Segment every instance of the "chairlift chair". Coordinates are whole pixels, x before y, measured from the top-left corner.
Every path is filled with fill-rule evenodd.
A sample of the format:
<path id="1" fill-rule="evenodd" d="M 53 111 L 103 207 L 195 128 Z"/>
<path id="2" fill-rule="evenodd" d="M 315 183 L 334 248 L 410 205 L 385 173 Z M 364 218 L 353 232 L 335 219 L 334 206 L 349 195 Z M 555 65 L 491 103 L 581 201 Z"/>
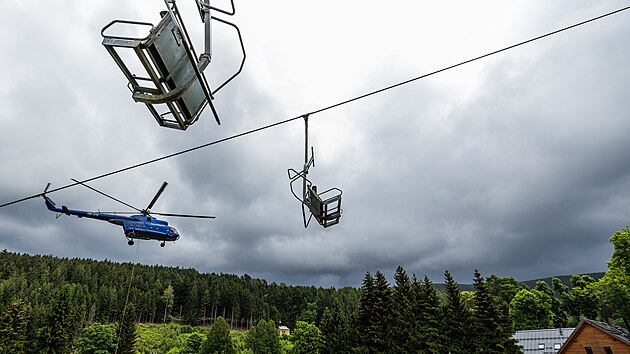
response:
<path id="1" fill-rule="evenodd" d="M 205 24 L 205 51 L 197 58 L 193 45 L 174 0 L 165 0 L 167 11 L 160 12 L 162 17 L 156 27 L 150 23 L 124 20 L 114 20 L 102 29 L 103 44 L 128 80 L 134 101 L 144 103 L 152 114 L 160 126 L 184 130 L 197 121 L 206 105 L 209 105 L 215 119 L 219 125 L 220 120 L 212 101 L 214 94 L 241 72 L 245 59 L 245 53 L 240 30 L 233 23 L 209 15 L 211 9 L 230 15 L 234 15 L 234 5 L 232 0 L 232 13 L 209 6 L 209 0 L 197 0 L 197 4 L 202 20 Z M 239 70 L 212 92 L 203 71 L 211 62 L 211 20 L 215 20 L 234 27 L 237 31 L 241 45 L 243 57 Z M 142 73 L 133 73 L 117 51 L 125 48 L 133 50 L 140 62 Z M 138 28 L 149 27 L 149 34 L 144 37 L 125 36 L 109 32 L 124 25 Z"/>
<path id="2" fill-rule="evenodd" d="M 290 180 L 290 188 L 292 193 L 302 204 L 302 210 L 304 225 L 305 229 L 309 224 L 312 217 L 317 220 L 319 224 L 325 228 L 338 224 L 340 220 L 342 212 L 341 204 L 342 192 L 339 188 L 331 188 L 319 193 L 316 187 L 307 177 L 310 167 L 315 167 L 314 152 L 312 146 L 310 159 L 308 152 L 308 116 L 304 116 L 305 122 L 305 146 L 305 162 L 303 170 L 299 172 L 292 168 L 288 169 L 288 176 Z M 302 180 L 302 195 L 298 196 L 293 188 L 293 183 Z M 307 218 L 305 208 L 306 205 L 311 215 Z"/>

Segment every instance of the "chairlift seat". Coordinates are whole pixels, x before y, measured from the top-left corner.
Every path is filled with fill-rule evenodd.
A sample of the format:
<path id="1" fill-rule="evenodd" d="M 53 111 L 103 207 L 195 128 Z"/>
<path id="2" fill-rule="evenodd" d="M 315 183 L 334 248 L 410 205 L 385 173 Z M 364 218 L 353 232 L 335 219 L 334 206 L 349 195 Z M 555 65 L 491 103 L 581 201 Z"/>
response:
<path id="1" fill-rule="evenodd" d="M 331 188 L 319 194 L 315 186 L 310 186 L 304 200 L 304 202 L 308 207 L 312 214 L 318 222 L 321 225 L 325 228 L 339 223 L 342 211 L 341 207 L 342 191 L 337 188 Z"/>
<path id="2" fill-rule="evenodd" d="M 178 23 L 172 12 L 163 12 L 163 17 L 156 27 L 149 23 L 130 21 L 115 20 L 102 29 L 103 44 L 128 79 L 133 99 L 137 102 L 145 103 L 158 123 L 162 126 L 184 130 L 198 119 L 206 104 L 212 105 L 210 90 L 202 72 L 209 63 L 209 58 L 203 57 L 199 61 L 195 58 L 190 39 L 186 33 Z M 113 26 L 120 24 L 135 26 L 151 26 L 150 34 L 143 38 L 126 37 L 115 35 L 108 35 L 104 33 Z M 132 73 L 116 50 L 118 48 L 131 48 L 137 56 L 144 70 L 142 74 Z M 164 105 L 169 109 L 163 112 L 158 112 L 157 105 Z"/>

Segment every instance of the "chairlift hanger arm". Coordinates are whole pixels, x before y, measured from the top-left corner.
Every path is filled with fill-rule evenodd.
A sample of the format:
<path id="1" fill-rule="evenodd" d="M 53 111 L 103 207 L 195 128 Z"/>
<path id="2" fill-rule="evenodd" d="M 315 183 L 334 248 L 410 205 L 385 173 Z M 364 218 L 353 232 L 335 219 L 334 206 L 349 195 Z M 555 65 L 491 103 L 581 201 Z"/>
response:
<path id="1" fill-rule="evenodd" d="M 217 11 L 227 15 L 231 16 L 235 15 L 235 9 L 234 2 L 235 1 L 231 0 L 231 11 L 227 11 L 216 7 L 214 7 L 208 4 L 203 3 L 201 0 L 196 0 L 196 3 L 202 19 L 203 22 L 204 20 L 204 12 L 208 10 L 209 9 Z"/>
<path id="2" fill-rule="evenodd" d="M 213 95 L 226 85 L 242 72 L 246 58 L 246 53 L 240 29 L 235 24 L 223 19 L 211 15 L 210 10 L 215 10 L 224 14 L 231 16 L 235 14 L 235 8 L 233 0 L 231 0 L 231 12 L 210 6 L 209 0 L 197 0 L 196 3 L 201 16 L 202 22 L 205 22 L 205 49 L 200 58 L 202 70 L 209 64 L 212 58 L 212 32 L 210 22 L 213 20 L 220 22 L 233 27 L 237 32 L 243 56 L 238 70 L 214 90 L 210 93 Z M 175 0 L 165 0 L 171 2 L 174 4 Z"/>
<path id="3" fill-rule="evenodd" d="M 243 56 L 238 70 L 222 84 L 217 87 L 212 93 L 213 95 L 217 92 L 238 75 L 240 74 L 244 66 L 246 58 L 246 54 L 242 37 L 241 33 L 238 27 L 234 24 L 225 20 L 212 16 L 212 19 L 234 27 L 236 29 L 239 39 Z"/>

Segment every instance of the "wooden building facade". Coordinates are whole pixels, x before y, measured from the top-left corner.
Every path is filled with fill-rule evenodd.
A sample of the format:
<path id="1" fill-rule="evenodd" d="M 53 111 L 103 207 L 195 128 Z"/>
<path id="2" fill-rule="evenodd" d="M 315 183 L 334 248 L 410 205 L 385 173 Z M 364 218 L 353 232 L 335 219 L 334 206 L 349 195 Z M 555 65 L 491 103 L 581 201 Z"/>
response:
<path id="1" fill-rule="evenodd" d="M 630 336 L 627 330 L 601 322 L 590 320 L 583 320 L 575 329 L 557 353 L 558 354 L 630 354 Z"/>

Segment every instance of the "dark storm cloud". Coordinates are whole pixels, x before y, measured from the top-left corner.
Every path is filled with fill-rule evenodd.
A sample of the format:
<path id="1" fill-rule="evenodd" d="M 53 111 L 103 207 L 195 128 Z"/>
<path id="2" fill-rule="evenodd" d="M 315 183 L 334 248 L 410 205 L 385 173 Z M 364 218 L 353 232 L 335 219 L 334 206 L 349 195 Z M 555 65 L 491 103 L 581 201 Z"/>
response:
<path id="1" fill-rule="evenodd" d="M 627 15 L 622 14 L 464 67 L 310 117 L 309 143 L 315 148 L 316 165 L 309 175 L 320 188 L 340 187 L 343 191 L 343 222 L 325 231 L 315 223 L 303 229 L 300 204 L 290 193 L 287 168 L 301 169 L 304 157 L 304 125 L 300 120 L 93 182 L 94 186 L 136 206 L 144 208 L 164 179 L 170 184 L 154 208 L 159 211 L 217 215 L 214 221 L 168 219 L 182 233 L 182 239 L 162 250 L 156 243 L 141 242 L 137 262 L 195 268 L 203 272 L 245 273 L 271 281 L 329 286 L 359 285 L 365 271 L 392 273 L 399 264 L 411 272 L 440 282 L 446 268 L 461 282 L 470 282 L 473 270 L 521 279 L 604 270 L 611 251 L 608 238 L 627 223 L 630 210 L 630 165 L 626 162 L 630 79 Z M 87 178 L 280 121 L 431 70 L 428 63 L 452 64 L 453 51 L 463 60 L 483 53 L 468 53 L 471 37 L 464 43 L 433 42 L 432 33 L 420 27 L 390 34 L 384 25 L 379 30 L 382 47 L 395 48 L 386 38 L 416 37 L 394 52 L 374 52 L 374 44 L 359 40 L 357 27 L 352 30 L 352 46 L 325 37 L 338 24 L 346 25 L 353 13 L 326 16 L 327 27 L 315 32 L 308 25 L 285 30 L 295 19 L 284 18 L 282 23 L 267 17 L 261 22 L 258 5 L 244 4 L 239 21 L 250 52 L 244 73 L 218 93 L 214 101 L 223 123 L 217 126 L 208 112 L 186 132 L 158 128 L 143 105 L 133 103 L 122 76 L 100 44 L 100 27 L 115 18 L 155 21 L 143 10 L 105 5 L 93 10 L 77 3 L 52 23 L 43 22 L 45 7 L 33 12 L 17 4 L 5 28 L 21 30 L 1 39 L 0 72 L 11 83 L 0 88 L 0 116 L 3 126 L 0 138 L 0 195 L 3 202 L 41 191 L 49 180 L 56 187 L 70 183 L 69 178 Z M 133 261 L 136 248 L 127 246 L 119 226 L 63 216 L 56 220 L 39 198 L 0 210 L 0 248 L 22 252 Z M 511 43 L 608 11 L 597 4 L 521 4 L 518 19 L 501 38 Z M 76 187 L 50 195 L 59 204 L 91 210 L 120 209 L 120 205 L 86 189 Z M 215 60 L 207 73 L 213 83 L 232 70 L 240 55 L 227 31 L 217 33 Z M 478 38 L 479 48 L 496 49 L 497 38 Z M 280 5 L 272 2 L 263 7 L 271 15 Z M 456 21 L 437 25 L 458 29 Z M 364 50 L 375 55 L 353 56 Z M 485 21 L 500 21 L 489 13 Z M 459 37 L 444 33 L 444 37 L 454 41 Z"/>

